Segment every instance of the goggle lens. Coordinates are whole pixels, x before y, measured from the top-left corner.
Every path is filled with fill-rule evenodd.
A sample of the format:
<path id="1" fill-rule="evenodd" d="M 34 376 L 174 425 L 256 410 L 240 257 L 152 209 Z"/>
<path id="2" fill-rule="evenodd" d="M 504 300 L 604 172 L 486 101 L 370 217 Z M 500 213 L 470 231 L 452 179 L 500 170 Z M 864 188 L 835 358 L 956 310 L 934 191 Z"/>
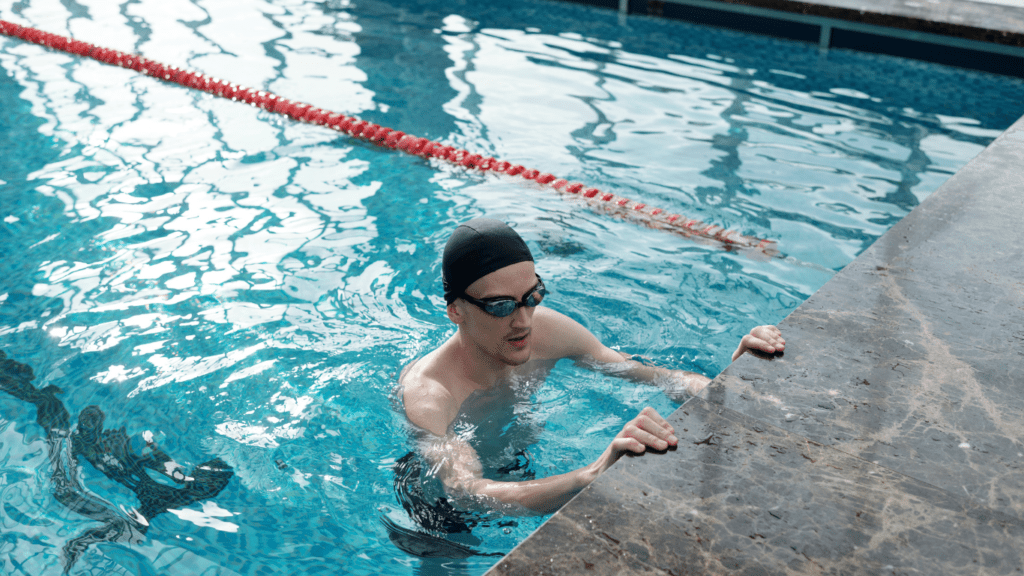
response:
<path id="1" fill-rule="evenodd" d="M 493 300 L 478 300 L 463 294 L 462 298 L 480 308 L 488 314 L 500 318 L 508 317 L 512 314 L 520 307 L 535 307 L 541 303 L 547 292 L 542 280 L 537 276 L 538 282 L 534 289 L 519 302 L 511 298 L 504 298 Z"/>
<path id="2" fill-rule="evenodd" d="M 482 309 L 489 314 L 501 318 L 507 317 L 515 312 L 520 306 L 531 307 L 535 307 L 541 303 L 546 292 L 542 286 L 530 294 L 521 302 L 517 302 L 511 299 L 505 299 L 494 301 L 487 301 Z"/>

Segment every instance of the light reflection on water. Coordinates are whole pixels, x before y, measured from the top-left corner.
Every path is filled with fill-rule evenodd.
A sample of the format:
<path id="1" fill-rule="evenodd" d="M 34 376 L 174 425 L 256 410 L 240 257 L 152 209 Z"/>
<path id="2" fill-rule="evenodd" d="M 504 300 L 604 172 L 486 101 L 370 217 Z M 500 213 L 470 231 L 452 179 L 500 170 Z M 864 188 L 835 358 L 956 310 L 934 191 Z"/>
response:
<path id="1" fill-rule="evenodd" d="M 753 323 L 776 323 L 973 156 L 1018 115 L 1020 81 L 834 51 L 824 60 L 813 47 L 639 18 L 619 29 L 614 14 L 561 4 L 509 3 L 457 8 L 431 1 L 411 5 L 238 1 L 63 3 L 52 0 L 20 7 L 3 17 L 193 69 L 536 168 L 756 236 L 774 238 L 793 261 L 757 261 L 620 221 L 514 181 L 462 172 L 349 141 L 320 127 L 296 124 L 253 108 L 6 39 L 0 41 L 4 116 L 2 233 L 8 250 L 0 280 L 0 349 L 36 369 L 37 382 L 58 384 L 71 414 L 95 403 L 131 435 L 150 434 L 180 461 L 195 464 L 218 455 L 233 466 L 237 479 L 212 502 L 156 520 L 143 545 L 94 549 L 80 563 L 82 572 L 117 573 L 141 565 L 161 573 L 191 573 L 215 565 L 230 571 L 408 573 L 419 564 L 392 547 L 376 517 L 381 508 L 396 510 L 390 468 L 409 448 L 387 397 L 400 366 L 442 342 L 450 332 L 439 291 L 439 254 L 449 230 L 465 218 L 485 214 L 515 223 L 538 257 L 539 272 L 552 280 L 550 305 L 580 320 L 606 342 L 673 367 L 718 373 L 738 339 Z M 5 533 L 0 550 L 33 574 L 56 570 L 59 544 L 92 524 L 55 503 L 48 490 L 42 435 L 27 406 L 0 394 L 0 467 Z M 559 365 L 540 392 L 529 420 L 546 423 L 531 453 L 540 476 L 564 472 L 596 458 L 622 420 L 649 402 L 665 412 L 674 406 L 660 394 Z M 518 518 L 514 527 L 491 525 L 474 532 L 485 551 L 507 551 L 540 523 Z M 127 507 L 132 499 L 95 473 L 85 484 Z M 467 559 L 469 572 L 482 572 L 494 558 Z"/>

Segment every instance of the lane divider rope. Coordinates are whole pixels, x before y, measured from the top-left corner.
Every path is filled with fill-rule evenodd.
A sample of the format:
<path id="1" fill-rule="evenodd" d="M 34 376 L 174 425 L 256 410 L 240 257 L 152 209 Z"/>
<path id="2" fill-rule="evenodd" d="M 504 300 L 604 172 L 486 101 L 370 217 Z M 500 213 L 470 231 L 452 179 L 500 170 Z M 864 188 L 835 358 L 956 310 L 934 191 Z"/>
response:
<path id="1" fill-rule="evenodd" d="M 521 178 L 568 195 L 580 198 L 615 214 L 639 221 L 647 226 L 669 230 L 684 236 L 719 242 L 727 248 L 751 248 L 773 256 L 778 254 L 776 243 L 770 240 L 745 236 L 717 225 L 711 225 L 603 191 L 532 169 L 419 137 L 353 117 L 284 98 L 269 92 L 244 87 L 200 73 L 162 64 L 139 55 L 127 53 L 0 20 L 0 33 L 49 48 L 136 71 L 161 80 L 212 94 L 219 97 L 243 102 L 303 122 L 323 126 L 372 143 L 379 146 L 427 158 L 436 158 L 464 168 Z"/>

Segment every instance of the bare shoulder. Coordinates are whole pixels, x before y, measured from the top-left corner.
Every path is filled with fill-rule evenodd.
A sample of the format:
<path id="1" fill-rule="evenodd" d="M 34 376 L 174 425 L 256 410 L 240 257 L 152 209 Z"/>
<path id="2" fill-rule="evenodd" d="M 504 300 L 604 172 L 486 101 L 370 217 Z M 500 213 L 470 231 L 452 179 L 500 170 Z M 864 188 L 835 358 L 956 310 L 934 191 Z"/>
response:
<path id="1" fill-rule="evenodd" d="M 545 306 L 539 306 L 535 309 L 534 322 L 537 328 L 545 330 L 547 332 L 554 332 L 580 330 L 586 330 L 578 322 L 563 314 Z"/>
<path id="2" fill-rule="evenodd" d="M 563 314 L 542 306 L 537 308 L 534 316 L 535 354 L 538 358 L 550 359 L 573 358 L 592 355 L 603 346 L 593 334 L 583 326 L 571 318 Z"/>
<path id="3" fill-rule="evenodd" d="M 425 366 L 430 356 L 405 368 L 399 380 L 400 391 L 407 418 L 415 425 L 439 436 L 445 435 L 451 422 L 455 419 L 459 406 L 451 391 L 441 382 L 430 374 L 429 365 Z"/>

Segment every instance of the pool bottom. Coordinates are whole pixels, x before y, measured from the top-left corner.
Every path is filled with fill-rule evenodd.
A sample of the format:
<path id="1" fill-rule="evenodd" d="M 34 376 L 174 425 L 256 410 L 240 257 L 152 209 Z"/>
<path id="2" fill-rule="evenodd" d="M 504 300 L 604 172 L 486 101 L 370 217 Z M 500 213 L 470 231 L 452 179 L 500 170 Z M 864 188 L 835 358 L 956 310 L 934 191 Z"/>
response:
<path id="1" fill-rule="evenodd" d="M 1024 339 L 1024 237 L 1018 166 L 1024 161 L 1024 122 L 1023 118 L 781 323 L 788 344 L 785 356 L 769 362 L 745 356 L 726 369 L 699 397 L 682 406 L 669 419 L 681 433 L 678 451 L 623 460 L 595 482 L 488 572 L 491 576 L 521 574 L 757 573 L 764 574 L 839 572 L 846 574 L 1008 572 L 1024 568 L 1024 484 L 1019 473 L 1024 464 L 1024 401 L 1019 394 L 1020 340 Z"/>

